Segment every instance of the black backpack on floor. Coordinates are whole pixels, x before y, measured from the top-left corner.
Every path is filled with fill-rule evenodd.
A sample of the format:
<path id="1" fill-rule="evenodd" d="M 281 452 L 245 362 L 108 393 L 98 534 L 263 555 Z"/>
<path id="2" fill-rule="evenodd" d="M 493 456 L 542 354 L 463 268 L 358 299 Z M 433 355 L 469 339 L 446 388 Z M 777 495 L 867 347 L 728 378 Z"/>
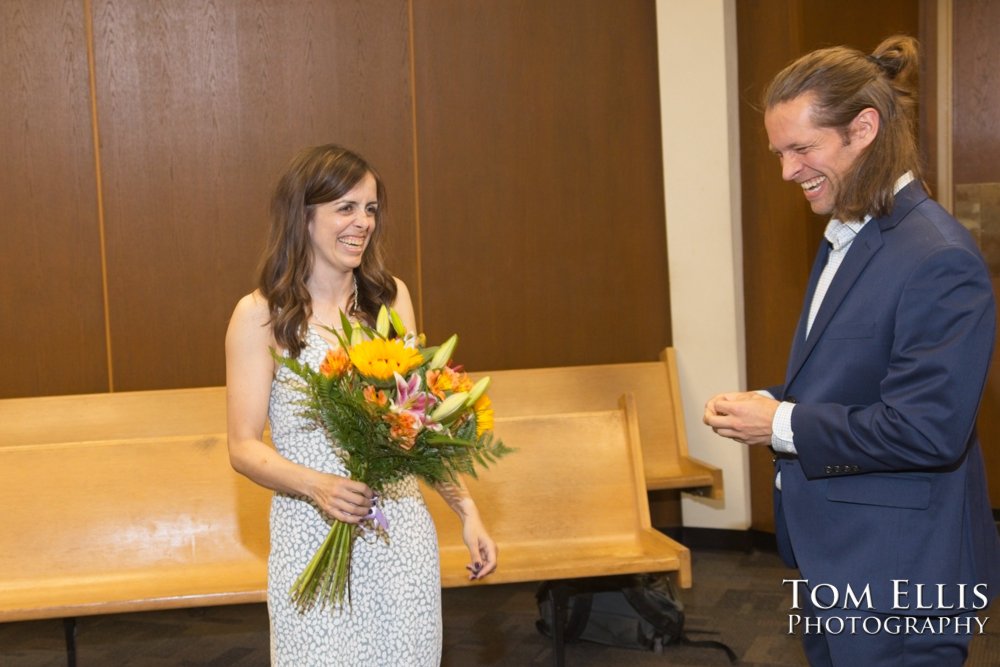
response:
<path id="1" fill-rule="evenodd" d="M 736 662 L 737 656 L 727 645 L 716 641 L 692 641 L 685 636 L 683 607 L 668 574 L 638 574 L 544 582 L 539 587 L 536 596 L 541 618 L 535 624 L 542 634 L 551 638 L 553 625 L 553 589 L 557 586 L 563 587 L 567 596 L 567 611 L 564 637 L 566 641 L 584 640 L 615 647 L 662 652 L 664 645 L 683 644 L 717 648 L 725 651 L 731 662 Z"/>

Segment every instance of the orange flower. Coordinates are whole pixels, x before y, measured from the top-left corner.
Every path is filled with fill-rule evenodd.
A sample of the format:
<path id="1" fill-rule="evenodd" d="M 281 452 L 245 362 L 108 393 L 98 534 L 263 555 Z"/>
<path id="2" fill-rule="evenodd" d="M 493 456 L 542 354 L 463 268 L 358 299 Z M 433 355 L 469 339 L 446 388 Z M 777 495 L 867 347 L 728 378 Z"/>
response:
<path id="1" fill-rule="evenodd" d="M 338 347 L 337 348 L 328 350 L 319 370 L 322 375 L 328 378 L 338 378 L 345 374 L 351 367 L 351 362 L 346 352 L 342 348 Z"/>
<path id="2" fill-rule="evenodd" d="M 444 400 L 444 390 L 448 388 L 446 386 L 447 380 L 442 377 L 443 373 L 442 370 L 431 370 L 426 373 L 426 381 L 428 389 L 440 400 Z"/>
<path id="3" fill-rule="evenodd" d="M 487 395 L 483 394 L 474 404 L 474 408 L 476 416 L 476 431 L 477 437 L 481 436 L 484 432 L 493 430 L 494 426 L 494 413 L 491 402 Z"/>
<path id="4" fill-rule="evenodd" d="M 385 392 L 382 390 L 377 390 L 373 385 L 367 385 L 363 390 L 363 395 L 366 402 L 375 404 L 380 407 L 386 406 L 388 402 Z"/>
<path id="5" fill-rule="evenodd" d="M 418 419 L 413 415 L 407 412 L 401 412 L 388 414 L 385 418 L 390 423 L 390 436 L 399 444 L 401 448 L 408 451 L 415 445 L 416 439 L 420 426 Z"/>
<path id="6" fill-rule="evenodd" d="M 446 392 L 452 392 L 469 391 L 473 384 L 470 378 L 464 373 L 458 372 L 447 366 L 440 368 L 442 369 L 429 371 L 426 376 L 427 384 L 431 392 L 441 400 L 445 400 Z"/>

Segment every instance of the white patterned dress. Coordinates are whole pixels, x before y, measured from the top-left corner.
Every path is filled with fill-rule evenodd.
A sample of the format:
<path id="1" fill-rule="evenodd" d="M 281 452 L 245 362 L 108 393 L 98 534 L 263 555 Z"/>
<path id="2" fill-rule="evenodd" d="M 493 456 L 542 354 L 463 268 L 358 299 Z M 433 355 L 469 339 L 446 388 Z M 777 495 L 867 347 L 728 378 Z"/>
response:
<path id="1" fill-rule="evenodd" d="M 271 543 L 268 584 L 272 666 L 279 667 L 322 667 L 338 666 L 437 667 L 441 658 L 441 594 L 438 549 L 435 529 L 414 478 L 408 478 L 380 491 L 380 504 L 389 524 L 387 542 L 370 531 L 356 540 L 352 558 L 350 589 L 351 604 L 337 610 L 316 608 L 302 615 L 290 601 L 289 590 L 325 538 L 330 528 L 329 519 L 308 499 L 275 493 L 270 516 Z M 326 434 L 300 415 L 302 394 L 296 387 L 299 378 L 282 366 L 272 384 L 269 411 L 272 441 L 284 457 L 317 470 L 344 475 L 348 474 Z M 310 328 L 300 360 L 317 369 L 330 345 Z"/>

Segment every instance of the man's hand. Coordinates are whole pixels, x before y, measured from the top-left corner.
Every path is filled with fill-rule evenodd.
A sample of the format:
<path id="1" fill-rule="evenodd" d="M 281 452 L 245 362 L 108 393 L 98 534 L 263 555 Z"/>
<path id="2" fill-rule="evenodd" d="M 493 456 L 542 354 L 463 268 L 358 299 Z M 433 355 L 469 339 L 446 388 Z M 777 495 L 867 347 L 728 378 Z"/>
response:
<path id="1" fill-rule="evenodd" d="M 779 404 L 777 400 L 753 392 L 735 392 L 716 395 L 706 403 L 703 420 L 705 424 L 709 426 L 719 435 L 747 445 L 760 445 L 767 446 L 771 444 L 773 418 Z"/>

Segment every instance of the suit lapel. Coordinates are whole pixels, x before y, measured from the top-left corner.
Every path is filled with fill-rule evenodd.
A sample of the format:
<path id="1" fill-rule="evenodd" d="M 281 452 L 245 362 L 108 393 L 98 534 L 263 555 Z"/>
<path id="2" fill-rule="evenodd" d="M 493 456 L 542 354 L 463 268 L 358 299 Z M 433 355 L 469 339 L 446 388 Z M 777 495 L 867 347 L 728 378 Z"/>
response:
<path id="1" fill-rule="evenodd" d="M 805 355 L 810 352 L 822 335 L 833 316 L 867 265 L 883 244 L 880 228 L 874 220 L 864 226 L 852 243 L 836 273 L 823 299 L 805 343 Z"/>
<path id="2" fill-rule="evenodd" d="M 919 203 L 928 197 L 919 182 L 913 181 L 897 193 L 892 212 L 887 216 L 870 220 L 854 240 L 827 291 L 807 338 L 805 336 L 806 319 L 820 273 L 825 265 L 828 251 L 820 251 L 811 276 L 806 300 L 793 344 L 786 376 L 785 388 L 789 386 L 817 344 L 835 314 L 866 267 L 883 245 L 883 233 L 893 228 Z"/>
<path id="3" fill-rule="evenodd" d="M 815 288 L 814 281 L 804 308 L 789 364 L 786 387 L 792 382 L 816 345 L 833 316 L 866 266 L 882 245 L 881 232 L 874 220 L 864 226 L 853 242 L 837 271 L 823 299 L 807 338 L 803 339 L 805 335 L 805 321 Z"/>
<path id="4" fill-rule="evenodd" d="M 801 365 L 800 359 L 803 359 L 806 338 L 805 334 L 809 310 L 820 276 L 829 256 L 830 248 L 829 243 L 822 242 L 814 261 L 807 287 L 804 302 L 800 312 L 800 318 L 793 339 L 789 359 L 789 364 L 786 372 L 785 387 L 791 382 L 793 369 L 797 370 Z"/>

